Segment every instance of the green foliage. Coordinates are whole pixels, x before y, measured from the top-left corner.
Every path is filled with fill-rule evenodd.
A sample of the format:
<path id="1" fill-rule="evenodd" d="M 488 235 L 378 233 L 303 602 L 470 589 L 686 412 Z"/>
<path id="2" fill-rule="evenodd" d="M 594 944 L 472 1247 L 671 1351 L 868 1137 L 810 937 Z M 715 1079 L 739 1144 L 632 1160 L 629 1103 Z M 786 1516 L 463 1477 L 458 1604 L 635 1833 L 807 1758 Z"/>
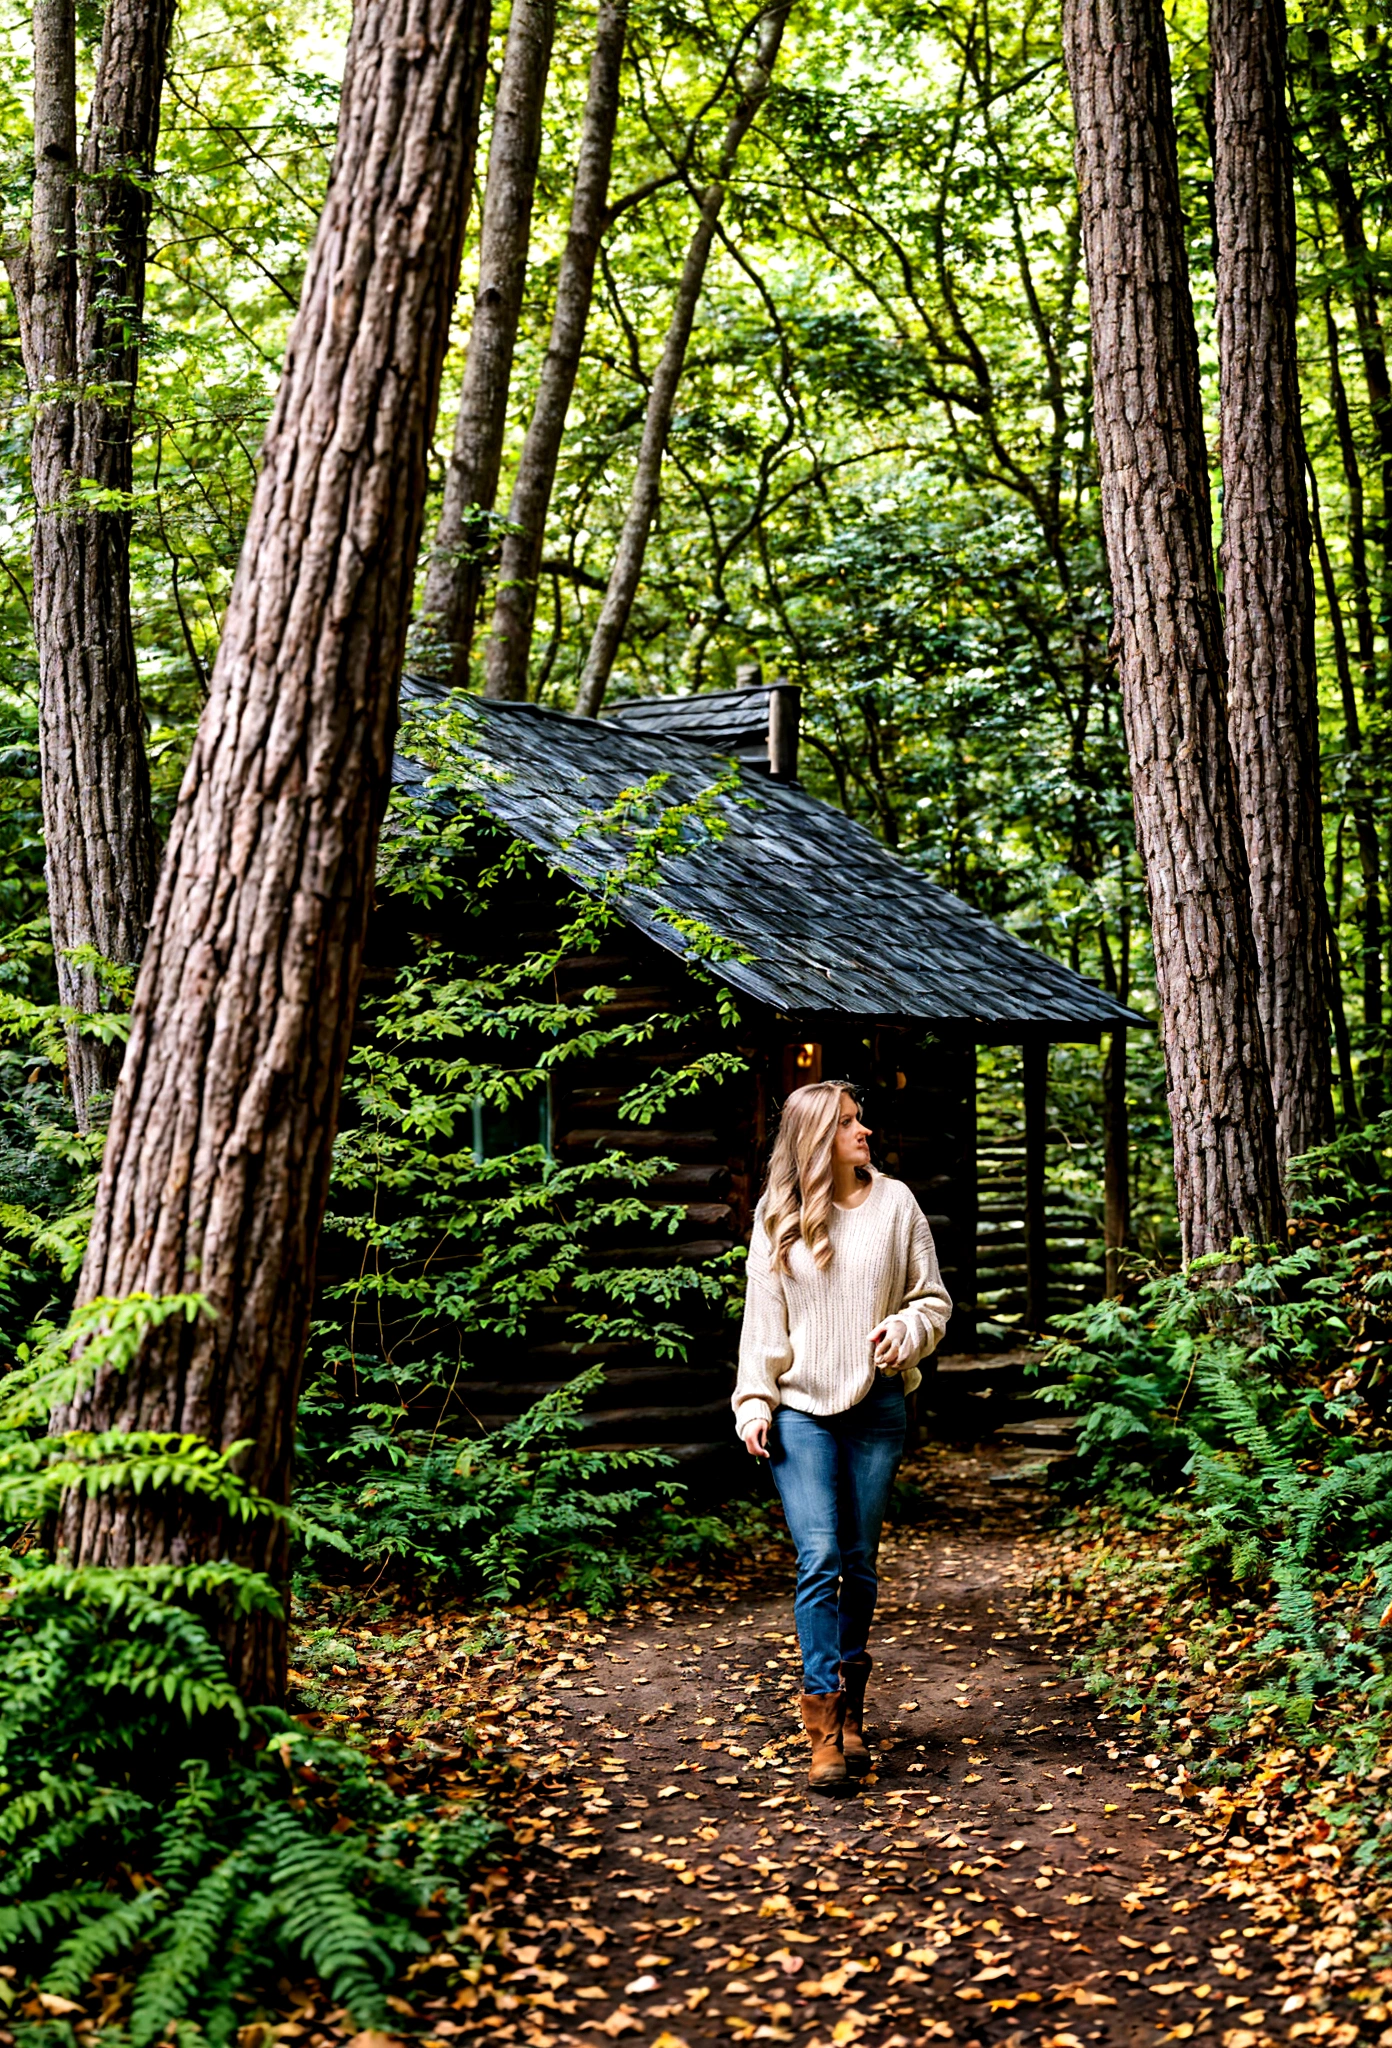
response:
<path id="1" fill-rule="evenodd" d="M 940 879 L 1049 949 L 1153 1002 L 1108 625 L 1091 419 L 1087 305 L 1057 9 L 1022 8 L 1005 27 L 975 1 L 806 3 L 794 10 L 772 93 L 732 172 L 663 470 L 663 512 L 615 680 L 615 693 L 732 684 L 747 664 L 804 686 L 803 775 Z M 135 436 L 132 552 L 137 640 L 158 803 L 167 812 L 209 672 L 252 491 L 256 461 L 330 158 L 348 9 L 196 0 L 179 10 L 162 115 Z M 1379 976 L 1361 968 L 1387 954 L 1385 896 L 1361 874 L 1355 808 L 1387 789 L 1387 536 L 1376 406 L 1361 374 L 1359 293 L 1380 288 L 1387 269 L 1388 30 L 1374 15 L 1318 5 L 1291 25 L 1304 418 L 1329 560 L 1318 617 L 1329 877 L 1350 1015 L 1351 1078 L 1377 1106 Z M 731 0 L 634 0 L 615 154 L 614 207 L 548 525 L 531 690 L 543 702 L 571 701 L 625 511 L 648 385 L 670 313 L 673 276 L 729 113 L 728 59 L 749 13 Z M 25 399 L 14 307 L 2 296 L 6 514 L 0 578 L 0 929 L 41 913 Z M 580 8 L 559 18 L 498 511 L 504 508 L 548 336 L 594 27 Z M 1211 81 L 1202 8 L 1170 10 L 1183 200 L 1205 377 L 1214 378 Z M 7 17 L 0 119 L 4 232 L 22 235 L 31 185 L 30 19 Z M 1165 1095 L 1158 1059 L 1144 1060 L 1130 1090 L 1141 1180 L 1163 1175 Z M 428 534 L 466 350 L 466 322 L 446 369 Z M 1343 170 L 1367 254 L 1352 261 L 1330 177 Z"/>
<path id="2" fill-rule="evenodd" d="M 551 1158 L 537 1114 L 565 1066 L 642 1046 L 648 1078 L 617 1111 L 635 1129 L 738 1069 L 737 1016 L 724 992 L 697 977 L 691 1010 L 614 1024 L 608 982 L 559 970 L 600 952 L 616 920 L 610 897 L 553 876 L 486 825 L 467 789 L 441 775 L 393 808 L 385 873 L 416 902 L 457 904 L 462 936 L 493 939 L 523 886 L 555 910 L 553 934 L 519 961 L 425 943 L 404 961 L 390 991 L 372 999 L 354 1057 L 328 1224 L 352 1274 L 330 1286 L 302 1421 L 305 1478 L 291 1516 L 305 1570 L 425 1575 L 495 1601 L 542 1582 L 592 1605 L 619 1599 L 650 1563 L 734 1540 L 725 1522 L 688 1513 L 661 1456 L 579 1442 L 603 1367 L 581 1369 L 495 1431 L 470 1428 L 463 1374 L 481 1365 L 508 1375 L 542 1314 L 570 1359 L 590 1346 L 640 1342 L 652 1359 L 680 1366 L 697 1334 L 721 1325 L 733 1275 L 651 1256 L 679 1215 L 647 1193 L 666 1162 L 614 1148 L 568 1166 Z M 127 2037 L 138 2048 L 187 2021 L 222 2042 L 248 2019 L 248 2002 L 280 1976 L 314 1974 L 363 2026 L 385 2023 L 384 1993 L 404 1962 L 428 1945 L 415 1916 L 460 1907 L 459 1882 L 494 1828 L 479 1805 L 438 1814 L 424 1795 L 395 1791 L 364 1757 L 238 1696 L 219 1641 L 279 1608 L 279 1588 L 234 1562 L 74 1569 L 38 1540 L 65 1499 L 111 1495 L 173 1513 L 214 1508 L 223 1526 L 287 1516 L 237 1476 L 243 1447 L 167 1432 L 54 1430 L 49 1422 L 103 1374 L 122 1374 L 161 1323 L 212 1313 L 202 1296 L 96 1301 L 18 1341 L 0 1387 L 0 1569 L 0 1947 L 52 1994 L 78 1997 L 95 1971 L 114 1967 L 134 1980 Z M 623 878 L 650 877 L 665 850 L 720 822 L 711 802 L 669 807 L 658 779 L 586 826 L 624 839 Z M 51 1029 L 52 1007 L 24 998 L 3 1021 L 18 1040 Z M 697 957 L 715 948 L 694 926 L 687 936 Z M 31 1246 L 45 1219 L 24 1210 Z"/>
<path id="3" fill-rule="evenodd" d="M 358 1751 L 310 1734 L 279 1710 L 246 1708 L 229 1680 L 220 1648 L 183 1599 L 255 1606 L 279 1599 L 272 1587 L 222 1567 L 197 1573 L 73 1572 L 16 1568 L 0 1634 L 0 1950 L 57 1996 L 79 1998 L 97 1969 L 135 1970 L 128 2036 L 134 2048 L 162 2039 L 177 2022 L 196 2020 L 210 2043 L 227 2042 L 277 1976 L 315 1974 L 362 2026 L 385 2024 L 384 1993 L 404 1961 L 430 1947 L 415 1918 L 427 1906 L 462 1909 L 461 1878 L 496 1830 L 478 1806 L 462 1805 L 441 1816 L 425 1795 L 395 1792 Z"/>
<path id="4" fill-rule="evenodd" d="M 453 1438 L 418 1438 L 396 1423 L 402 1393 L 399 1374 L 383 1375 L 395 1399 L 382 1403 L 388 1423 L 363 1417 L 370 1403 L 358 1403 L 347 1446 L 326 1458 L 329 1477 L 301 1488 L 298 1500 L 320 1530 L 337 1536 L 356 1567 L 387 1565 L 463 1587 L 476 1599 L 501 1602 L 537 1585 L 553 1586 L 576 1604 L 592 1608 L 611 1605 L 645 1579 L 649 1560 L 692 1554 L 731 1539 L 724 1521 L 682 1511 L 683 1487 L 659 1475 L 670 1459 L 646 1450 L 586 1450 L 572 1441 L 582 1424 L 581 1403 L 604 1378 L 601 1365 L 544 1395 L 517 1420 L 462 1446 Z M 340 1562 L 324 1553 L 320 1541 L 307 1546 L 307 1560 L 332 1569 Z M 308 1401 L 303 1412 L 309 1437 L 325 1412 Z"/>
<path id="5" fill-rule="evenodd" d="M 46 915 L 12 927 L 0 943 L 0 1368 L 12 1360 L 34 1324 L 58 1312 L 81 1261 L 88 1231 L 103 1134 L 84 1136 L 76 1131 L 64 1089 L 66 1058 L 63 1011 L 55 998 L 51 938 Z M 0 827 L 3 831 L 4 781 L 0 774 Z"/>
<path id="6" fill-rule="evenodd" d="M 304 1544 L 308 1569 L 344 1571 L 321 1538 L 332 1532 L 355 1571 L 388 1569 L 446 1581 L 475 1598 L 498 1601 L 545 1582 L 588 1604 L 610 1603 L 639 1580 L 653 1555 L 681 1555 L 729 1538 L 723 1522 L 688 1514 L 661 1453 L 584 1446 L 588 1403 L 605 1381 L 594 1353 L 629 1346 L 641 1362 L 680 1368 L 732 1308 L 737 1270 L 664 1256 L 682 1212 L 650 1193 L 671 1163 L 614 1146 L 568 1161 L 550 1154 L 548 1090 L 576 1068 L 639 1052 L 648 1076 L 617 1103 L 616 1118 L 640 1131 L 675 1101 L 714 1095 L 744 1064 L 730 995 L 695 969 L 691 1005 L 615 1022 L 616 982 L 585 969 L 617 930 L 616 891 L 649 878 L 664 853 L 696 832 L 721 829 L 712 791 L 696 806 L 667 802 L 659 778 L 586 822 L 572 855 L 581 864 L 587 834 L 619 835 L 624 858 L 601 890 L 574 886 L 489 825 L 468 787 L 467 730 L 449 715 L 412 726 L 409 745 L 438 766 L 422 791 L 398 792 L 389 821 L 382 879 L 408 901 L 446 905 L 456 946 L 423 942 L 409 951 L 390 992 L 368 998 L 349 1072 L 326 1229 L 332 1268 L 301 1411 L 300 1506 L 320 1531 Z M 471 1422 L 471 1381 L 528 1386 L 536 1398 L 522 1415 L 492 1430 Z M 524 952 L 493 957 L 517 900 L 532 902 L 546 934 Z M 698 958 L 713 942 L 694 928 L 684 935 Z M 543 1339 L 544 1367 L 523 1364 Z"/>
<path id="7" fill-rule="evenodd" d="M 1290 1176 L 1293 1212 L 1317 1224 L 1335 1226 L 1352 1224 L 1367 1229 L 1385 1229 L 1392 1214 L 1392 1174 L 1387 1163 L 1392 1157 L 1392 1113 L 1384 1113 L 1291 1163 Z M 1386 1294 L 1385 1275 L 1369 1275 L 1364 1278 L 1363 1293 L 1376 1298 Z"/>
<path id="8" fill-rule="evenodd" d="M 14 1538 L 0 1566 L 0 1950 L 53 1995 L 78 1998 L 95 1970 L 114 1966 L 135 1977 L 128 2036 L 133 2048 L 161 2039 L 179 2022 L 196 2020 L 210 2042 L 227 2042 L 247 2017 L 246 1999 L 285 1971 L 316 1974 L 365 2026 L 385 2021 L 384 1993 L 404 1960 L 429 1946 L 414 1917 L 432 1901 L 459 1902 L 462 1873 L 494 1831 L 481 1809 L 466 1807 L 442 1819 L 421 1795 L 396 1793 L 356 1751 L 310 1735 L 280 1711 L 247 1706 L 229 1677 L 218 1630 L 280 1608 L 282 1594 L 264 1575 L 232 1562 L 77 1568 L 47 1555 L 32 1534 L 65 1495 L 113 1492 L 214 1503 L 226 1522 L 284 1515 L 236 1477 L 237 1445 L 221 1453 L 196 1438 L 146 1432 L 47 1433 L 48 1415 L 99 1373 L 123 1372 L 161 1321 L 208 1312 L 197 1295 L 95 1302 L 27 1351 L 0 1384 L 0 1516 Z"/>
<path id="9" fill-rule="evenodd" d="M 1073 1318 L 1039 1370 L 1051 1382 L 1039 1390 L 1080 1418 L 1077 1456 L 1061 1481 L 1066 1497 L 1100 1499 L 1146 1519 L 1171 1500 L 1173 1536 L 1181 1542 L 1187 1575 L 1228 1593 L 1266 1591 L 1269 1625 L 1250 1652 L 1261 1678 L 1250 1698 L 1278 1700 L 1297 1724 L 1308 1721 L 1320 1697 L 1353 1689 L 1378 1710 L 1392 1704 L 1392 1676 L 1384 1668 L 1379 1628 L 1392 1591 L 1392 1431 L 1387 1426 L 1386 1317 L 1392 1300 L 1392 1263 L 1377 1224 L 1387 1213 L 1387 1118 L 1298 1161 L 1294 1173 L 1307 1241 L 1281 1257 L 1235 1246 L 1233 1259 L 1196 1261 L 1187 1274 L 1150 1281 L 1132 1306 L 1110 1301 Z"/>

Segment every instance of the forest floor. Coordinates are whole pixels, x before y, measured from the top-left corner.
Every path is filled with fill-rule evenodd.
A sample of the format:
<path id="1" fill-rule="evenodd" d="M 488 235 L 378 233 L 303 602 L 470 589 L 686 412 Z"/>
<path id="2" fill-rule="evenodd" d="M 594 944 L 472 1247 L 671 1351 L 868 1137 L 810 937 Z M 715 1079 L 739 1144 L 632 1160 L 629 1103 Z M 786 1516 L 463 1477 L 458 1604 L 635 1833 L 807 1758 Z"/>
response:
<path id="1" fill-rule="evenodd" d="M 504 1858 L 482 1878 L 471 1923 L 415 1968 L 396 2003 L 403 2040 L 452 2043 L 470 2035 L 546 2048 L 584 2048 L 598 2036 L 667 2048 L 735 2041 L 799 2042 L 802 2048 L 909 2048 L 939 2040 L 971 2048 L 1067 2048 L 1196 2040 L 1240 2048 L 1290 2041 L 1377 2042 L 1384 2014 L 1312 1982 L 1309 1942 L 1285 1949 L 1301 1908 L 1262 1899 L 1242 1847 L 1215 1857 L 1137 1726 L 1107 1716 L 1068 1670 L 1031 1594 L 1054 1543 L 1040 1495 L 1009 1480 L 1012 1454 L 989 1447 L 924 1452 L 909 1472 L 922 1490 L 924 1517 L 886 1537 L 868 1721 L 878 1754 L 875 1773 L 845 1797 L 810 1796 L 795 1704 L 798 1664 L 791 1617 L 791 1557 L 781 1544 L 720 1574 L 691 1567 L 610 1621 L 542 1607 L 481 1617 L 390 1618 L 311 1638 L 343 1653 L 327 1695 L 304 1680 L 327 1725 L 342 1717 L 404 1756 L 425 1740 L 445 1779 L 461 1738 L 483 1746 L 512 1835 Z M 307 2002 L 275 2034 L 308 2047 L 345 2038 L 344 2017 Z M 359 2048 L 385 2048 L 390 2036 L 358 2035 Z M 458 1795 L 468 1789 L 467 1754 L 458 1754 Z"/>

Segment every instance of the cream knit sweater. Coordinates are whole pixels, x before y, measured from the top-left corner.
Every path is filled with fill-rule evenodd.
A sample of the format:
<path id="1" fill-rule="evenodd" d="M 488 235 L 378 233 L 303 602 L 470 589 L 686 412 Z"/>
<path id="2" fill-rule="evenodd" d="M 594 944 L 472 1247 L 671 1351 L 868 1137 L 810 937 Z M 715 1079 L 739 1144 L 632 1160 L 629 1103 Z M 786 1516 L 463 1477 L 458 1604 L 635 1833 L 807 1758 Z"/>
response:
<path id="1" fill-rule="evenodd" d="M 874 1172 L 870 1192 L 855 1208 L 833 1207 L 829 1228 L 833 1254 L 829 1267 L 819 1269 L 801 1239 L 792 1246 L 788 1275 L 773 1268 L 762 1199 L 756 1209 L 747 1269 L 748 1281 L 733 1407 L 741 1438 L 782 1404 L 817 1416 L 842 1413 L 866 1397 L 876 1378 L 868 1335 L 882 1320 L 893 1315 L 903 1320 L 908 1338 L 899 1367 L 906 1393 L 921 1383 L 916 1361 L 934 1350 L 945 1332 L 952 1305 L 942 1282 L 930 1226 L 905 1184 Z"/>

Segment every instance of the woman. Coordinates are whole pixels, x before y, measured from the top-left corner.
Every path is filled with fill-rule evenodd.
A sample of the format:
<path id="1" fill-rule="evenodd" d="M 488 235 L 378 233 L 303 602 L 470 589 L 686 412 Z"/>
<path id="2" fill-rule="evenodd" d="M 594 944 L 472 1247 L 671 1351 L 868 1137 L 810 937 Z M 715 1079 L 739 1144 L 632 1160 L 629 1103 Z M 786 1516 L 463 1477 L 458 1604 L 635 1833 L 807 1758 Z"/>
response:
<path id="1" fill-rule="evenodd" d="M 797 1551 L 796 1622 L 803 1664 L 802 1715 L 812 1748 L 809 1784 L 828 1790 L 871 1769 L 863 1733 L 864 1696 L 871 1663 L 866 1644 L 877 1595 L 876 1558 L 888 1491 L 905 1442 L 905 1396 L 921 1381 L 916 1362 L 937 1348 L 951 1312 L 928 1223 L 907 1187 L 870 1167 L 869 1132 L 847 1083 L 827 1081 L 797 1089 L 786 1101 L 765 1188 L 755 1213 L 734 1407 L 738 1431 L 751 1455 L 768 1459 Z"/>

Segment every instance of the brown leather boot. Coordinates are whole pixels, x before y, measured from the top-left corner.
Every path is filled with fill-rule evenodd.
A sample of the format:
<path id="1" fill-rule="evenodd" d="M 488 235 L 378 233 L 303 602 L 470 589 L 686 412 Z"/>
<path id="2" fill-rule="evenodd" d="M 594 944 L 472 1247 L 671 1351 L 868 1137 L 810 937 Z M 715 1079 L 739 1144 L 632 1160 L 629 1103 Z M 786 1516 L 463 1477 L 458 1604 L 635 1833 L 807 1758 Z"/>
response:
<path id="1" fill-rule="evenodd" d="M 845 1784 L 848 1776 L 846 1760 L 841 1747 L 847 1695 L 840 1690 L 827 1694 L 801 1694 L 801 1708 L 804 1725 L 812 1744 L 808 1783 L 812 1789 L 831 1790 Z"/>
<path id="2" fill-rule="evenodd" d="M 843 1733 L 843 1751 L 848 1772 L 853 1777 L 862 1777 L 872 1770 L 874 1760 L 863 1736 L 863 1717 L 866 1688 L 873 1662 L 866 1652 L 856 1657 L 842 1662 L 839 1667 L 846 1703 Z"/>

